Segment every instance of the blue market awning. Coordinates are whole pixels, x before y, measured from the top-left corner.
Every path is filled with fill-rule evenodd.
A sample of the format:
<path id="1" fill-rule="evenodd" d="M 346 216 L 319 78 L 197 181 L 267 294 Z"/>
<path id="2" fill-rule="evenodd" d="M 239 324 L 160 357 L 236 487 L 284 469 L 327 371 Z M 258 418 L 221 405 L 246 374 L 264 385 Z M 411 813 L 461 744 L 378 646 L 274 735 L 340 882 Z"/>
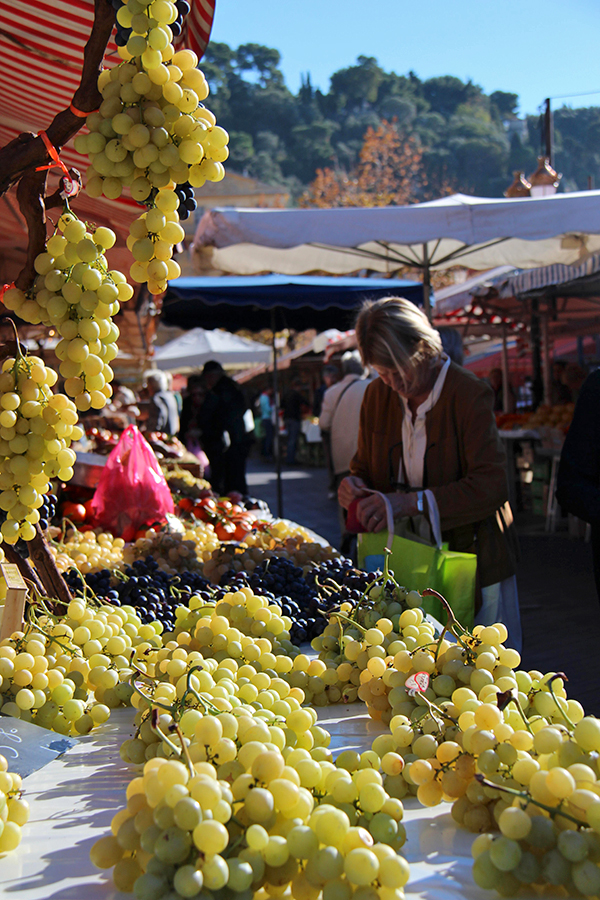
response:
<path id="1" fill-rule="evenodd" d="M 276 310 L 276 328 L 288 327 L 298 330 L 314 328 L 320 331 L 336 326 L 342 331 L 352 327 L 357 309 L 365 299 L 376 299 L 391 295 L 402 296 L 418 305 L 423 303 L 423 288 L 421 283 L 407 280 L 340 277 L 291 276 L 274 274 L 260 276 L 184 277 L 171 281 L 163 303 L 162 319 L 168 324 L 184 328 L 201 327 L 205 328 L 224 327 L 231 331 L 239 329 L 259 330 L 271 326 L 273 310 Z"/>

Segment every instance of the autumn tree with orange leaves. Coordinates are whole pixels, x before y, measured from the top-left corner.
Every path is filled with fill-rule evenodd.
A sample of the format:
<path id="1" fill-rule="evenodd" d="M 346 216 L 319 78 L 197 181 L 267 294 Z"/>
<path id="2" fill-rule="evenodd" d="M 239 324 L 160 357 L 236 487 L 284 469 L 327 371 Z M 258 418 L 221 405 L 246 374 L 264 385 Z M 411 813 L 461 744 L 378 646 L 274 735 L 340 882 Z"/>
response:
<path id="1" fill-rule="evenodd" d="M 408 204 L 421 198 L 426 181 L 422 161 L 422 151 L 415 137 L 400 134 L 395 119 L 390 122 L 383 120 L 378 128 L 369 127 L 365 135 L 358 162 L 354 170 L 348 174 L 331 168 L 318 169 L 316 177 L 299 201 L 300 206 L 325 208 L 336 207 L 373 207 Z"/>

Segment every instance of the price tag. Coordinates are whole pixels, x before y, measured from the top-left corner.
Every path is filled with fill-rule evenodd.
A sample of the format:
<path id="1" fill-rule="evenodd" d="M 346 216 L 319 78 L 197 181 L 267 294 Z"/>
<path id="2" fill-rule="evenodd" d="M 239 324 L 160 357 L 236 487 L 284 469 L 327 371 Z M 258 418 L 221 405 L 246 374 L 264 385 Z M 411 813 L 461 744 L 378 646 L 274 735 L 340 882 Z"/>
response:
<path id="1" fill-rule="evenodd" d="M 414 696 L 418 693 L 423 693 L 428 689 L 430 677 L 428 673 L 421 670 L 420 672 L 414 673 L 407 678 L 404 685 L 409 695 Z"/>

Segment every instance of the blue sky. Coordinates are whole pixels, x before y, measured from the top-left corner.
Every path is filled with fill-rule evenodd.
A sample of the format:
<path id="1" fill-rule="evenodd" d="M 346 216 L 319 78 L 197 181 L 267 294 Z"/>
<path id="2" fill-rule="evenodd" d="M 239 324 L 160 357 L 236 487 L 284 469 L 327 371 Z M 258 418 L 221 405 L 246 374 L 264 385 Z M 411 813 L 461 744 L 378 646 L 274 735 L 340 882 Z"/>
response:
<path id="1" fill-rule="evenodd" d="M 281 65 L 288 87 L 296 93 L 303 73 L 310 72 L 312 83 L 327 92 L 331 73 L 353 64 L 359 55 L 375 56 L 383 68 L 403 75 L 411 69 L 422 79 L 449 74 L 480 84 L 487 93 L 500 89 L 519 94 L 521 113 L 535 113 L 546 97 L 569 98 L 552 100 L 553 109 L 564 104 L 575 106 L 600 105 L 600 3 L 596 0 L 478 0 L 429 0 L 425 2 L 398 0 L 217 0 L 212 39 L 236 47 L 243 43 L 259 43 L 280 50 Z M 577 97 L 572 95 L 595 90 L 595 95 Z"/>

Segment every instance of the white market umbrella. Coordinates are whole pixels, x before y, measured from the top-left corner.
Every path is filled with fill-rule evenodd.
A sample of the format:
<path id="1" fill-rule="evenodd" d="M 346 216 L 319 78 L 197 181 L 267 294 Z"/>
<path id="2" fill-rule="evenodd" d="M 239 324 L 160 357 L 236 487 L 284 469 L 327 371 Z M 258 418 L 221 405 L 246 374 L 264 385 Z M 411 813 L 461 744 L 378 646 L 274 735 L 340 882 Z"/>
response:
<path id="1" fill-rule="evenodd" d="M 298 274 L 318 270 L 333 274 L 343 274 L 365 268 L 390 273 L 402 266 L 422 268 L 427 290 L 431 270 L 460 265 L 480 270 L 503 265 L 531 268 L 553 263 L 573 264 L 587 254 L 600 251 L 600 191 L 586 191 L 535 198 L 489 199 L 456 194 L 432 202 L 394 207 L 313 209 L 255 209 L 217 208 L 206 211 L 199 223 L 193 243 L 192 253 L 199 266 L 232 273 L 251 274 L 268 271 L 286 274 Z"/>
<path id="2" fill-rule="evenodd" d="M 154 356 L 154 363 L 158 369 L 176 372 L 199 369 L 209 360 L 215 360 L 225 367 L 239 367 L 263 364 L 271 361 L 272 351 L 270 346 L 221 330 L 207 330 L 196 327 L 164 345 L 156 348 Z"/>

